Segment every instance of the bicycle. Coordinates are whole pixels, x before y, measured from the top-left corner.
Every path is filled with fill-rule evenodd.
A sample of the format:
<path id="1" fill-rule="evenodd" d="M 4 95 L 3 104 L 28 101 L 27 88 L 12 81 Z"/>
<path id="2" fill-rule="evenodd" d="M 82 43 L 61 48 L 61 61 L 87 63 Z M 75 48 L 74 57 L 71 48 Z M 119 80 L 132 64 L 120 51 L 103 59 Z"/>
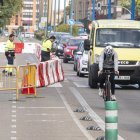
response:
<path id="1" fill-rule="evenodd" d="M 110 79 L 109 81 L 110 75 L 114 72 L 110 72 L 110 70 L 106 70 L 102 73 L 104 73 L 106 77 L 105 80 L 104 88 L 103 93 L 103 97 L 104 101 L 111 101 L 112 100 L 111 97 L 112 95 L 111 90 L 111 86 Z"/>

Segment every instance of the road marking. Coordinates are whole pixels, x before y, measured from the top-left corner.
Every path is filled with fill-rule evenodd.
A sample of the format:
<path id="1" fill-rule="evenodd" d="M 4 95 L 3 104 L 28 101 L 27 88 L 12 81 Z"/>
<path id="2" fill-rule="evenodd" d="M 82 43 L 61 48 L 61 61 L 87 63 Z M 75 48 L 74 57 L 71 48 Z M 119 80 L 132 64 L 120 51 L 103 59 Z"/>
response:
<path id="1" fill-rule="evenodd" d="M 48 116 L 61 116 L 63 114 L 49 114 L 44 113 L 40 114 L 23 114 L 28 116 L 32 115 L 39 116 L 37 115 Z"/>
<path id="2" fill-rule="evenodd" d="M 65 109 L 65 107 L 16 107 L 19 109 Z"/>
<path id="3" fill-rule="evenodd" d="M 90 116 L 98 125 L 104 132 L 105 130 L 105 124 L 103 120 L 95 113 L 87 103 L 85 100 L 77 90 L 73 87 L 69 87 L 69 88 L 73 94 L 79 102 L 83 108 L 85 108 L 87 112 L 88 112 Z M 120 140 L 124 140 L 124 138 L 123 138 L 119 136 L 118 135 L 119 139 Z"/>
<path id="4" fill-rule="evenodd" d="M 52 120 L 27 120 L 24 122 L 55 122 L 64 123 L 64 121 Z"/>
<path id="5" fill-rule="evenodd" d="M 76 87 L 90 87 L 88 85 L 75 82 L 72 83 L 74 83 Z"/>
<path id="6" fill-rule="evenodd" d="M 18 138 L 14 137 L 11 137 L 11 140 L 16 140 Z"/>
<path id="7" fill-rule="evenodd" d="M 73 112 L 70 106 L 63 95 L 62 94 L 62 90 L 61 92 L 60 88 L 56 88 L 57 91 L 63 102 L 66 107 L 67 110 L 73 119 L 73 120 L 79 128 L 81 131 L 85 136 L 86 138 L 87 136 L 88 140 L 95 140 L 89 132 L 85 130 L 85 129 L 77 118 L 75 114 Z"/>
<path id="8" fill-rule="evenodd" d="M 62 87 L 61 83 L 54 83 L 54 84 L 47 86 L 50 87 Z"/>
<path id="9" fill-rule="evenodd" d="M 16 125 L 11 125 L 12 128 L 16 128 Z"/>
<path id="10" fill-rule="evenodd" d="M 18 132 L 14 131 L 11 131 L 12 134 L 16 134 Z"/>

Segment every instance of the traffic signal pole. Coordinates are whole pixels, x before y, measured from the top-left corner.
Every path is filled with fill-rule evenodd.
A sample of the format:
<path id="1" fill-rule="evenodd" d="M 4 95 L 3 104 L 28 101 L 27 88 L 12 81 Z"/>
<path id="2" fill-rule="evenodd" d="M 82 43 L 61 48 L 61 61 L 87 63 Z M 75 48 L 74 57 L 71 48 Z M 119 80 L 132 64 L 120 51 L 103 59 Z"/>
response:
<path id="1" fill-rule="evenodd" d="M 108 0 L 108 19 L 111 19 L 111 0 Z"/>
<path id="2" fill-rule="evenodd" d="M 131 7 L 131 14 L 132 12 L 131 16 L 131 20 L 135 20 L 135 0 L 132 0 Z"/>
<path id="3" fill-rule="evenodd" d="M 92 20 L 95 20 L 95 0 L 92 0 Z"/>
<path id="4" fill-rule="evenodd" d="M 70 11 L 70 19 L 73 19 L 73 0 L 71 0 Z M 70 25 L 70 33 L 72 36 L 72 25 Z"/>

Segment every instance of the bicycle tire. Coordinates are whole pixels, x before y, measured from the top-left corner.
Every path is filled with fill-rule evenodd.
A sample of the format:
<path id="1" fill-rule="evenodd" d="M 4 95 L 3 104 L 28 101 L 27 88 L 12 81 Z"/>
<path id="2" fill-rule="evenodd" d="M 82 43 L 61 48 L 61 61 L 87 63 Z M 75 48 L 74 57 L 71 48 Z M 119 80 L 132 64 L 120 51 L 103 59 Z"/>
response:
<path id="1" fill-rule="evenodd" d="M 111 83 L 108 81 L 105 82 L 104 96 L 104 101 L 111 101 Z"/>

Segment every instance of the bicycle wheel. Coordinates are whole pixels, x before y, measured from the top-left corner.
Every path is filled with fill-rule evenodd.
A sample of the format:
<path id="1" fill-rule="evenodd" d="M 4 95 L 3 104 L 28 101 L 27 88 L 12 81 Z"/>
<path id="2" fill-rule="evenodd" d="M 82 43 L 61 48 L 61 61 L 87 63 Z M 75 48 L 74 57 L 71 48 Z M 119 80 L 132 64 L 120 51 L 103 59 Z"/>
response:
<path id="1" fill-rule="evenodd" d="M 111 101 L 111 84 L 108 80 L 105 85 L 105 91 L 106 101 Z"/>

